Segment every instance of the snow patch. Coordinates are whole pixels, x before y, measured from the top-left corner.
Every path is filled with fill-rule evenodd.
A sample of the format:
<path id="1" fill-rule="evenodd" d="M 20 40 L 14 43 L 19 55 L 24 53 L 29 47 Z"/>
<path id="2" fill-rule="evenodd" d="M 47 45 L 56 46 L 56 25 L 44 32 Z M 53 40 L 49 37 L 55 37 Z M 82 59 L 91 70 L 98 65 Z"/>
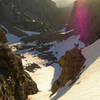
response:
<path id="1" fill-rule="evenodd" d="M 75 46 L 75 44 L 79 44 L 79 48 L 83 48 L 85 45 L 83 42 L 79 41 L 80 36 L 79 35 L 77 36 L 72 36 L 67 39 L 62 41 L 63 42 L 52 42 L 54 43 L 52 47 L 51 47 L 49 51 L 52 51 L 57 58 L 60 59 L 60 57 L 64 55 L 66 51 L 73 49 Z"/>
<path id="2" fill-rule="evenodd" d="M 20 41 L 20 38 L 12 34 L 8 33 L 6 35 L 8 41 L 7 44 L 12 44 Z"/>
<path id="3" fill-rule="evenodd" d="M 69 90 L 68 92 L 68 88 L 67 90 L 65 85 L 65 89 L 63 91 L 65 91 L 62 95 L 62 91 L 61 90 L 60 93 L 51 99 L 52 100 L 65 100 L 65 98 L 67 99 L 68 97 L 68 100 L 100 100 L 100 40 L 99 40 L 97 41 L 91 45 L 83 49 L 82 52 L 84 56 L 86 59 L 85 66 L 86 66 L 84 70 L 82 70 L 83 73 L 81 74 L 79 78 L 75 83 Z M 59 98 L 56 97 L 59 96 Z"/>
<path id="4" fill-rule="evenodd" d="M 74 29 L 72 29 L 68 31 L 63 31 L 59 34 L 65 34 L 63 35 L 68 34 L 74 31 Z"/>

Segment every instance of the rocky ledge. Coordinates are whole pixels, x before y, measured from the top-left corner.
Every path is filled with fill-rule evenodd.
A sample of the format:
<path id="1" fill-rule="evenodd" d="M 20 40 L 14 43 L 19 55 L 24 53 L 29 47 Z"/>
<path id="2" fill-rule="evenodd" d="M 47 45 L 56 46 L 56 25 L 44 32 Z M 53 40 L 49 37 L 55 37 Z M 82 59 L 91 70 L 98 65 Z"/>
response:
<path id="1" fill-rule="evenodd" d="M 0 38 L 0 100 L 24 100 L 26 99 L 28 95 L 34 94 L 38 92 L 37 86 L 36 84 L 31 78 L 28 74 L 28 73 L 25 72 L 22 65 L 21 58 L 19 54 L 14 54 L 10 49 L 8 46 L 8 45 L 4 44 L 5 40 L 6 42 L 6 38 Z M 4 37 L 6 36 L 3 36 L 3 31 L 4 30 L 0 29 L 0 34 L 1 34 L 0 36 Z"/>

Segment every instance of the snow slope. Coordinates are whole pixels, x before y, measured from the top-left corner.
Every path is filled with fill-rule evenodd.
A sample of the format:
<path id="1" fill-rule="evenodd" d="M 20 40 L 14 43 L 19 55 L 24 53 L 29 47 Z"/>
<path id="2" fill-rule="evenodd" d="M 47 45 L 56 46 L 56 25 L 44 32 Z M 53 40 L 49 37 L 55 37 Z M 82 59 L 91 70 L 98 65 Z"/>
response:
<path id="1" fill-rule="evenodd" d="M 83 49 L 82 52 L 84 56 L 87 60 L 86 59 L 85 66 L 86 66 L 85 69 L 82 70 L 83 73 L 81 74 L 79 78 L 73 86 L 67 91 L 67 88 L 63 87 L 66 88 L 61 91 L 59 91 L 62 89 L 59 89 L 58 93 L 59 95 L 58 97 L 57 95 L 50 100 L 100 100 L 100 40 L 97 41 L 93 44 Z M 61 92 L 63 92 L 64 90 L 64 94 L 61 95 Z"/>
<path id="2" fill-rule="evenodd" d="M 29 100 L 51 100 L 51 98 L 49 97 L 51 93 L 49 90 L 51 89 L 52 83 L 54 83 L 55 79 L 56 81 L 60 75 L 61 71 L 61 69 L 59 65 L 57 64 L 53 64 L 51 65 L 47 67 L 46 68 L 44 64 L 43 66 L 45 67 L 43 67 L 35 72 L 36 73 L 29 73 L 34 80 L 37 84 L 38 87 L 40 91 L 38 94 L 29 96 Z M 75 47 L 75 43 L 78 43 L 79 44 L 79 48 L 85 47 L 84 46 L 84 42 L 83 44 L 80 40 L 79 42 L 79 36 L 72 36 L 67 39 L 62 41 L 56 42 L 57 41 L 48 43 L 54 45 L 52 46 L 51 47 L 49 51 L 52 51 L 58 59 L 58 61 L 60 57 L 64 55 L 67 50 L 70 50 L 74 48 Z"/>
<path id="3" fill-rule="evenodd" d="M 52 47 L 51 47 L 49 51 L 52 51 L 57 58 L 60 59 L 60 57 L 64 55 L 66 51 L 73 49 L 75 46 L 75 44 L 79 44 L 79 48 L 83 48 L 85 46 L 83 42 L 79 41 L 80 36 L 79 35 L 73 36 L 75 35 L 72 36 L 65 40 L 58 42 L 54 42 Z"/>
<path id="4" fill-rule="evenodd" d="M 85 63 L 87 70 L 83 72 L 79 79 L 78 80 L 72 87 L 73 88 L 68 87 L 68 85 L 60 89 L 59 90 L 54 96 L 55 97 L 49 97 L 51 93 L 50 88 L 51 90 L 52 82 L 53 84 L 55 80 L 57 80 L 60 75 L 61 71 L 61 67 L 57 63 L 53 63 L 53 64 L 46 67 L 46 62 L 47 64 L 48 60 L 44 60 L 39 58 L 36 51 L 31 51 L 27 49 L 19 52 L 21 54 L 26 58 L 21 60 L 24 66 L 27 66 L 28 63 L 33 63 L 37 64 L 41 67 L 40 69 L 36 69 L 35 72 L 29 72 L 27 71 L 31 76 L 33 80 L 37 83 L 38 88 L 40 92 L 34 95 L 30 95 L 28 99 L 29 100 L 92 100 L 92 99 L 93 98 L 93 100 L 100 100 L 96 98 L 97 99 L 94 99 L 95 97 L 91 97 L 91 96 L 96 95 L 99 97 L 99 91 L 100 89 L 98 85 L 100 84 L 99 80 L 98 79 L 100 78 L 98 75 L 99 72 L 100 74 L 99 68 L 99 65 L 100 59 L 98 58 L 100 49 L 100 40 L 90 46 L 85 48 L 82 52 L 84 56 L 87 60 Z M 57 57 L 58 61 L 62 55 L 63 56 L 67 50 L 70 50 L 74 48 L 75 46 L 75 44 L 79 44 L 79 48 L 82 48 L 86 45 L 80 41 L 79 40 L 79 36 L 75 35 L 77 36 L 72 36 L 65 40 L 61 41 L 56 41 L 48 43 L 46 44 L 52 44 L 52 45 L 49 50 L 49 51 L 53 52 L 53 54 Z M 10 45 L 10 46 L 16 44 L 21 45 L 24 43 L 19 44 L 19 42 L 22 42 L 19 39 L 15 38 L 15 41 L 13 36 L 12 40 L 13 38 L 12 42 L 11 39 L 11 37 L 9 33 L 7 37 L 8 39 L 8 44 L 11 41 L 11 42 Z M 36 43 L 31 43 L 33 44 L 25 44 L 28 45 L 36 45 Z M 90 91 L 97 91 L 96 93 L 92 92 Z M 98 66 L 98 67 L 95 67 L 96 63 Z M 95 85 L 98 87 L 94 87 Z M 90 64 L 94 63 L 93 64 L 93 65 Z M 89 89 L 92 88 L 93 87 L 93 89 Z M 69 90 L 69 91 L 66 90 L 70 89 Z M 89 68 L 88 66 L 90 66 Z M 92 83 L 94 84 L 91 84 Z"/>

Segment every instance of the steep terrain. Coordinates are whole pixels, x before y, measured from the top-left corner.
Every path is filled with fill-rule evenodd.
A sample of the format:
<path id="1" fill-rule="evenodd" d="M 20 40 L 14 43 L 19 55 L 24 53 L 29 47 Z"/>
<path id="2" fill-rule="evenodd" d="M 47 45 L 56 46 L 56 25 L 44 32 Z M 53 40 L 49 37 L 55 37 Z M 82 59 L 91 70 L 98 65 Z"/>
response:
<path id="1" fill-rule="evenodd" d="M 91 45 L 87 47 L 82 50 L 82 53 L 86 59 L 86 61 L 84 65 L 85 67 L 86 68 L 82 69 L 81 74 L 79 78 L 75 83 L 70 89 L 66 86 L 67 87 L 64 87 L 57 92 L 57 95 L 51 100 L 65 100 L 65 98 L 67 99 L 68 97 L 68 100 L 91 100 L 89 99 L 96 100 L 100 100 L 100 84 L 99 86 L 100 82 L 100 75 L 99 77 L 100 71 L 100 39 L 98 40 L 94 43 Z"/>
<path id="2" fill-rule="evenodd" d="M 51 91 L 50 92 L 53 83 L 58 79 L 61 73 L 62 69 L 59 65 L 59 63 L 60 57 L 64 55 L 66 51 L 68 51 L 72 50 L 75 46 L 75 44 L 80 44 L 78 45 L 79 47 L 77 48 L 83 48 L 85 44 L 80 41 L 79 40 L 80 36 L 76 35 L 77 36 L 72 35 L 74 36 L 69 35 L 64 41 L 62 37 L 62 39 L 54 41 L 55 39 L 51 40 L 53 39 L 49 40 L 52 42 L 47 42 L 45 41 L 44 45 L 43 42 L 40 42 L 40 44 L 36 41 L 30 42 L 30 40 L 25 43 L 22 40 L 21 42 L 21 37 L 16 36 L 9 33 L 6 34 L 8 40 L 7 44 L 8 42 L 10 49 L 11 47 L 13 51 L 16 52 L 20 53 L 22 58 L 22 63 L 25 69 L 30 75 L 32 78 L 37 84 L 37 86 L 40 92 L 37 93 L 37 94 L 29 96 L 29 99 L 34 100 L 40 100 L 41 97 L 41 100 L 47 99 L 48 100 L 50 99 Z M 69 32 L 60 32 L 57 34 L 63 34 L 63 37 L 67 35 L 65 34 L 69 34 Z M 61 35 L 58 35 L 58 39 L 59 37 L 61 38 Z M 13 39 L 14 38 L 16 39 Z"/>
<path id="3" fill-rule="evenodd" d="M 80 41 L 79 40 L 80 37 L 76 35 L 77 36 L 71 36 L 66 39 L 67 40 L 49 42 L 39 46 L 39 48 L 35 48 L 33 51 L 32 46 L 36 47 L 37 43 L 36 41 L 31 43 L 22 43 L 24 42 L 20 41 L 20 38 L 14 35 L 12 35 L 16 37 L 16 40 L 10 38 L 10 33 L 7 33 L 8 43 L 10 43 L 9 45 L 12 49 L 17 51 L 18 52 L 22 55 L 22 62 L 25 68 L 32 64 L 34 65 L 34 63 L 38 65 L 39 67 L 40 68 L 31 69 L 31 72 L 30 70 L 30 66 L 28 70 L 27 71 L 35 82 L 37 83 L 37 88 L 38 86 L 39 91 L 37 94 L 28 96 L 28 99 L 31 100 L 64 100 L 68 97 L 69 100 L 73 100 L 74 97 L 75 99 L 76 100 L 81 100 L 85 98 L 87 100 L 93 98 L 93 100 L 99 100 L 98 97 L 99 99 L 98 93 L 99 95 L 99 80 L 98 82 L 94 80 L 96 78 L 94 77 L 99 77 L 97 73 L 99 73 L 99 66 L 97 69 L 97 63 L 99 64 L 99 59 L 97 59 L 99 56 L 99 52 L 100 48 L 99 43 L 100 45 L 99 40 L 95 43 L 89 46 L 90 47 L 85 47 L 83 50 L 84 45 L 85 44 Z M 75 70 L 75 76 L 80 72 L 80 68 L 81 68 L 81 72 L 84 72 L 79 74 L 81 74 L 80 77 L 79 76 L 76 77 L 76 79 L 79 78 L 75 83 L 71 85 L 68 85 L 68 81 L 64 82 L 64 85 L 61 84 L 62 89 L 61 87 L 56 93 L 56 94 L 51 97 L 49 97 L 51 93 L 51 90 L 52 84 L 57 81 L 56 80 L 60 79 L 62 73 L 61 74 L 61 69 L 59 65 L 58 64 L 59 59 L 62 67 L 62 72 L 64 72 L 65 71 L 64 67 L 67 62 L 65 60 L 64 65 L 63 67 L 63 65 L 62 60 L 63 62 L 63 58 L 68 60 L 68 66 L 70 66 L 70 64 L 75 66 L 80 64 L 81 66 L 78 66 L 77 68 L 78 73 Z M 53 61 L 51 64 L 51 60 L 49 60 L 46 58 L 40 58 L 39 54 L 47 53 L 48 55 L 48 52 L 52 52 L 52 53 L 56 58 L 57 59 L 55 63 Z M 83 70 L 81 67 L 83 64 L 85 59 L 86 59 L 86 61 L 83 67 L 88 68 Z M 47 45 L 51 45 L 48 49 L 44 49 L 41 47 L 49 46 Z M 87 92 L 87 88 L 89 87 L 90 92 Z M 23 49 L 19 49 L 21 46 L 25 48 Z M 79 48 L 77 49 L 73 49 L 75 46 Z M 93 84 L 91 85 L 87 85 L 91 83 L 92 82 Z M 82 55 L 80 51 L 80 50 L 82 50 Z M 72 63 L 70 59 L 74 59 L 72 61 Z M 65 73 L 64 76 L 65 77 L 67 73 Z M 68 55 L 70 56 L 71 54 L 71 57 L 68 57 Z M 74 77 L 74 73 L 70 75 L 73 75 Z M 93 69 L 91 66 L 94 66 Z M 28 46 L 27 48 L 24 46 Z M 94 87 L 92 90 L 92 86 Z M 96 72 L 93 74 L 91 73 Z M 16 41 L 17 39 L 19 41 Z M 68 51 L 67 52 L 67 53 L 64 52 Z M 64 57 L 61 57 L 62 55 Z M 96 59 L 97 62 L 95 62 Z M 16 42 L 14 43 L 15 40 Z M 80 47 L 81 49 L 79 49 Z M 95 47 L 95 51 L 94 49 Z M 32 65 L 31 67 L 33 67 Z M 93 81 L 92 79 L 93 77 Z M 80 94 L 80 98 L 79 96 Z M 41 51 L 42 50 L 44 51 Z M 61 61 L 60 59 L 61 58 Z M 93 65 L 92 64 L 93 62 Z M 94 70 L 96 71 L 93 71 Z M 81 91 L 83 92 L 80 92 Z"/>
<path id="4" fill-rule="evenodd" d="M 100 31 L 100 27 L 99 29 L 100 25 L 100 22 L 99 17 L 100 19 L 100 14 L 98 13 L 100 9 L 99 4 L 100 6 L 100 1 L 98 0 L 77 0 L 74 4 L 74 5 L 71 16 L 69 20 L 68 27 L 66 28 L 70 29 L 74 29 L 76 30 L 72 33 L 76 34 L 80 34 L 81 37 L 79 38 L 87 44 L 93 43 L 95 41 L 100 38 L 100 33 L 99 35 Z"/>
<path id="5" fill-rule="evenodd" d="M 100 38 L 99 31 L 99 26 L 100 22 L 99 19 L 100 17 L 98 12 L 100 7 L 99 6 L 100 3 L 96 0 L 77 0 L 74 5 L 70 19 L 68 25 L 65 26 L 65 28 L 57 31 L 54 30 L 56 25 L 59 25 L 60 21 L 59 18 L 63 15 L 61 10 L 57 9 L 55 3 L 49 0 L 30 0 L 30 2 L 26 0 L 0 0 L 0 12 L 2 16 L 0 16 L 0 23 L 2 24 L 0 30 L 0 100 L 59 100 L 100 100 L 100 83 L 99 78 L 100 70 L 99 72 L 100 60 L 100 40 L 96 39 Z M 31 31 L 25 31 L 29 29 Z M 85 44 L 82 42 L 84 40 Z M 92 42 L 97 41 L 94 43 Z"/>
<path id="6" fill-rule="evenodd" d="M 80 51 L 77 47 L 73 49 L 69 51 L 68 51 L 64 54 L 65 55 L 61 57 L 59 63 L 62 68 L 62 71 L 60 76 L 57 81 L 55 81 L 52 87 L 52 94 L 53 94 L 60 88 L 66 85 L 66 83 L 69 83 L 67 82 L 72 81 L 72 84 L 76 79 L 76 75 L 77 77 L 82 68 L 85 61 L 85 58 L 82 56 L 81 51 L 81 49 Z"/>
<path id="7" fill-rule="evenodd" d="M 23 29 L 28 30 L 40 31 L 43 32 L 48 30 L 49 31 L 54 29 L 55 27 L 55 26 L 59 25 L 64 24 L 63 18 L 62 11 L 60 11 L 60 9 L 56 7 L 56 5 L 53 1 L 49 0 L 29 0 L 31 1 L 23 0 L 0 0 L 0 14 L 3 16 L 0 16 L 0 22 L 4 25 L 9 26 L 13 25 L 12 26 L 17 26 Z M 10 26 L 10 28 L 8 27 L 10 30 L 11 28 Z"/>
<path id="8" fill-rule="evenodd" d="M 31 79 L 30 75 L 26 72 L 24 70 L 21 59 L 20 55 L 16 54 L 14 54 L 8 46 L 9 45 L 4 44 L 6 41 L 7 40 L 5 36 L 4 32 L 0 27 L 0 33 L 2 37 L 0 39 L 0 100 L 25 100 L 29 94 L 35 94 L 39 91 L 38 90 L 36 83 Z"/>

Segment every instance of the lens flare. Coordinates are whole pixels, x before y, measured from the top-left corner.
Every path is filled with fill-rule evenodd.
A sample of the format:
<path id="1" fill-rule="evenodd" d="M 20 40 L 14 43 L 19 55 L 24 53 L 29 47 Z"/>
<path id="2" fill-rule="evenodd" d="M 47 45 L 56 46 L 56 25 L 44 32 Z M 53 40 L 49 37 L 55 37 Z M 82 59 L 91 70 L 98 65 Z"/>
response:
<path id="1" fill-rule="evenodd" d="M 85 3 L 86 0 L 77 0 L 75 7 L 73 8 L 72 17 L 70 19 L 69 24 L 69 28 L 74 29 L 72 28 L 76 29 L 76 32 L 74 33 L 80 34 L 80 36 L 81 40 L 85 40 L 84 41 L 88 38 L 90 32 L 91 33 L 92 31 L 92 34 L 94 29 L 92 28 L 94 28 L 92 18 L 91 9 L 90 11 L 89 7 L 87 7 L 86 3 L 85 5 L 86 1 Z"/>

